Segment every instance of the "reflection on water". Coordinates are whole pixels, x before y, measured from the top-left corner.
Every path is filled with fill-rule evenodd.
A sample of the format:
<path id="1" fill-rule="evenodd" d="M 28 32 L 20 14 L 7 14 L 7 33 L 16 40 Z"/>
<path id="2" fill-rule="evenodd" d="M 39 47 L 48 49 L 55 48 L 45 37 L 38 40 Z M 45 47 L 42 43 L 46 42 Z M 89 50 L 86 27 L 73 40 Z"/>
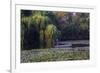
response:
<path id="1" fill-rule="evenodd" d="M 54 48 L 64 48 L 71 47 L 69 48 L 82 47 L 89 47 L 89 41 L 87 40 L 79 40 L 77 41 L 60 41 L 55 44 Z"/>

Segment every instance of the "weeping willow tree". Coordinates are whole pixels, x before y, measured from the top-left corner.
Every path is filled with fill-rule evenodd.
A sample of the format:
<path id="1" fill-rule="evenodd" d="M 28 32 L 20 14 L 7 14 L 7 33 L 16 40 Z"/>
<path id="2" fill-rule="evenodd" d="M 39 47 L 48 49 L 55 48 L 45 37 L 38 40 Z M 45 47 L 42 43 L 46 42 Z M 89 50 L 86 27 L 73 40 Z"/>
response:
<path id="1" fill-rule="evenodd" d="M 32 22 L 35 24 L 32 24 L 36 26 L 35 27 L 39 30 L 40 36 L 40 48 L 49 48 L 54 47 L 54 46 L 55 42 L 54 44 L 56 37 L 57 39 L 57 31 L 58 33 L 57 28 L 54 24 L 53 25 L 51 20 L 48 16 L 48 12 L 40 11 L 36 11 L 34 12 L 33 13 L 32 18 Z"/>
<path id="2" fill-rule="evenodd" d="M 31 17 L 30 16 L 26 17 L 28 16 L 23 16 L 21 19 L 21 48 L 24 48 L 24 42 L 26 42 L 24 36 L 26 31 L 27 33 L 29 28 L 30 30 L 31 21 Z"/>
<path id="3" fill-rule="evenodd" d="M 40 36 L 40 48 L 45 48 L 46 47 L 45 43 L 46 45 L 45 36 L 45 32 L 46 26 L 50 23 L 50 19 L 49 18 L 46 14 L 46 12 L 39 11 L 35 11 L 33 14 L 32 19 L 32 21 L 37 29 L 39 30 Z"/>
<path id="4" fill-rule="evenodd" d="M 33 11 L 31 12 L 32 14 L 28 16 L 23 15 L 21 18 L 21 45 L 22 47 L 20 48 L 25 48 L 25 46 L 28 48 L 33 48 L 35 47 L 27 47 L 27 45 L 23 43 L 27 43 L 28 45 L 29 46 L 36 45 L 36 43 L 34 43 L 34 42 L 39 42 L 38 45 L 39 48 L 47 48 L 54 47 L 55 42 L 54 44 L 56 37 L 57 39 L 57 35 L 58 31 L 57 28 L 53 23 L 51 20 L 51 19 L 48 15 L 48 11 Z M 35 39 L 31 39 L 33 38 L 31 37 L 35 38 L 34 37 L 36 34 L 37 32 L 39 35 L 39 41 Z M 27 41 L 29 41 L 29 40 L 32 41 L 33 41 L 33 44 L 31 41 L 31 43 Z M 25 36 L 31 36 L 26 38 L 25 37 Z M 36 37 L 38 37 L 37 35 Z M 34 33 L 31 33 L 32 32 Z"/>
<path id="5" fill-rule="evenodd" d="M 57 30 L 56 26 L 52 24 L 48 24 L 45 31 L 45 35 L 46 43 L 46 47 L 49 48 L 54 47 L 56 36 L 57 38 L 56 34 L 57 36 Z"/>

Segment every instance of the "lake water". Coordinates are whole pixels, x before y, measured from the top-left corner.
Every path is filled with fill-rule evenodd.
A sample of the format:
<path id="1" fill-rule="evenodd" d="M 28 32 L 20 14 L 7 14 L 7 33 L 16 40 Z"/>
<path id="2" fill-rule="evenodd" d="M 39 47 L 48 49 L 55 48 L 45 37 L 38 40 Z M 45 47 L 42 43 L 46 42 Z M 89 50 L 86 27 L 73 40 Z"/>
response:
<path id="1" fill-rule="evenodd" d="M 89 40 L 76 40 L 74 41 L 62 41 L 56 42 L 56 44 L 54 48 L 64 48 L 73 47 L 71 48 L 76 47 L 89 47 Z"/>

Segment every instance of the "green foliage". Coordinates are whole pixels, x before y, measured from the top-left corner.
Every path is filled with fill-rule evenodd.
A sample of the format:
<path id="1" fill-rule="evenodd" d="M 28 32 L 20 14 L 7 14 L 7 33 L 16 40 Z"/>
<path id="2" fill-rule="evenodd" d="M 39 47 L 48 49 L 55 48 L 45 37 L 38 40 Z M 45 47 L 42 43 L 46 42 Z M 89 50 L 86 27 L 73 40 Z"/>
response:
<path id="1" fill-rule="evenodd" d="M 47 47 L 45 43 L 47 43 L 49 42 L 45 41 L 47 42 L 43 41 L 46 40 L 47 34 L 46 36 L 45 34 L 45 31 L 49 31 L 47 29 L 49 28 L 47 28 L 49 21 L 48 15 L 47 17 L 44 12 L 40 12 L 38 13 L 37 13 L 34 15 L 32 17 L 33 22 L 38 30 L 40 31 L 40 44 L 41 48 L 46 47 Z M 50 36 L 52 36 L 54 34 L 51 32 Z M 52 40 L 54 39 L 50 38 L 49 37 L 50 41 Z M 49 41 L 50 44 L 52 43 L 50 43 Z M 51 46 L 52 45 L 50 45 L 50 46 Z"/>
<path id="2" fill-rule="evenodd" d="M 89 39 L 89 13 L 85 13 L 71 12 L 61 12 L 57 11 L 59 12 L 53 11 L 43 11 L 21 10 L 21 47 L 24 48 L 24 43 L 28 43 L 27 44 L 28 47 L 31 42 L 31 46 L 34 41 L 37 41 L 38 42 L 38 46 L 41 48 L 52 47 L 54 47 L 55 41 L 57 38 L 59 41 L 76 40 L 85 39 Z M 38 37 L 40 37 L 36 40 L 35 38 L 34 39 L 26 38 L 28 39 L 24 38 L 29 36 L 30 33 L 33 33 L 34 35 L 38 34 L 40 35 L 35 37 Z M 30 40 L 33 40 L 31 41 L 30 42 L 29 44 L 28 41 Z M 34 36 L 30 35 L 32 37 L 34 37 Z M 39 41 L 37 40 L 39 39 Z M 33 46 L 32 48 L 34 48 Z"/>
<path id="3" fill-rule="evenodd" d="M 46 46 L 48 48 L 55 46 L 54 45 L 54 41 L 56 38 L 57 33 L 57 29 L 55 25 L 51 24 L 48 24 L 47 28 L 46 26 L 45 34 Z"/>

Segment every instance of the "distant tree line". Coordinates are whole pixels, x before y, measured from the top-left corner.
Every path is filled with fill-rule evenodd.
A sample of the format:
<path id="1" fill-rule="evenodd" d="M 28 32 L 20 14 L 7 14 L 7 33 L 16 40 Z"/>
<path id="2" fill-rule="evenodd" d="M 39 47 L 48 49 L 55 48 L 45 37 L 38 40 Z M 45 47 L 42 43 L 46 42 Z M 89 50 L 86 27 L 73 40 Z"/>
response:
<path id="1" fill-rule="evenodd" d="M 55 47 L 53 46 L 55 45 L 57 41 L 61 41 L 74 40 L 89 40 L 89 13 L 72 12 L 66 12 L 50 11 L 45 11 L 29 10 L 21 10 L 21 48 L 24 49 L 32 49 L 47 48 Z"/>

